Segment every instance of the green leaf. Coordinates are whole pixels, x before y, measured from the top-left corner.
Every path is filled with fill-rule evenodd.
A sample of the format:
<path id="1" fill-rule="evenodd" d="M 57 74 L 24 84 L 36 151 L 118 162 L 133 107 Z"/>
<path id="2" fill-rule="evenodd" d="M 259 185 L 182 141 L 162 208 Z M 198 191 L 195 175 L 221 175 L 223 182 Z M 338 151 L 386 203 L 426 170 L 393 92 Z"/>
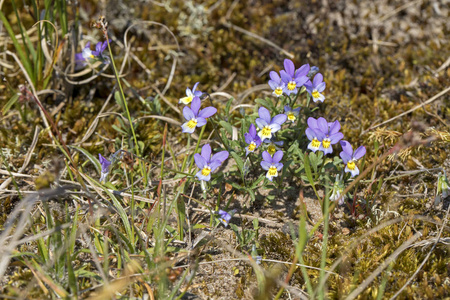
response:
<path id="1" fill-rule="evenodd" d="M 101 165 L 98 159 L 96 158 L 86 150 L 80 147 L 74 146 L 70 146 L 70 147 L 79 151 L 83 154 L 92 162 L 98 173 L 102 172 L 101 171 Z"/>
<path id="2" fill-rule="evenodd" d="M 234 99 L 235 98 L 230 98 L 227 102 L 225 111 L 227 115 L 228 119 L 229 118 L 229 114 L 232 103 Z"/>
<path id="3" fill-rule="evenodd" d="M 2 11 L 0 11 L 0 18 L 12 41 L 19 57 L 21 62 L 29 75 L 33 82 L 33 84 L 37 84 L 36 83 L 33 77 L 33 70 L 29 58 L 25 53 L 15 37 L 15 35 L 10 25 L 10 24 L 4 15 Z"/>
<path id="4" fill-rule="evenodd" d="M 222 120 L 218 123 L 231 135 L 232 135 L 233 131 L 231 124 L 229 124 L 229 123 Z"/>
<path id="5" fill-rule="evenodd" d="M 305 172 L 309 182 L 311 185 L 318 199 L 320 200 L 320 198 L 315 187 L 314 181 L 312 176 L 310 163 L 309 159 L 309 155 L 306 153 L 305 152 L 304 158 L 304 162 Z"/>
<path id="6" fill-rule="evenodd" d="M 263 181 L 265 177 L 264 173 L 262 174 L 261 174 L 259 178 L 253 183 L 251 187 L 253 188 L 253 189 L 257 187 L 261 181 Z"/>
<path id="7" fill-rule="evenodd" d="M 233 157 L 241 173 L 242 175 L 243 173 L 244 163 L 240 156 L 235 152 L 231 152 L 231 154 Z"/>
<path id="8" fill-rule="evenodd" d="M 19 95 L 18 94 L 14 94 L 10 99 L 4 106 L 2 109 L 2 115 L 5 115 L 9 110 L 17 101 L 19 97 Z"/>

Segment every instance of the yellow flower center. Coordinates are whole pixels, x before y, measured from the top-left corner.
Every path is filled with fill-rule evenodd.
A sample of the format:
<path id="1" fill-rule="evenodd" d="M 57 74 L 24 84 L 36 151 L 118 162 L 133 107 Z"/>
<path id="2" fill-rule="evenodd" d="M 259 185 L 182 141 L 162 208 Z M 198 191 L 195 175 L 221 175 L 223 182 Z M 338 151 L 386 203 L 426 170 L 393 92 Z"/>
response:
<path id="1" fill-rule="evenodd" d="M 253 142 L 252 141 L 250 145 L 249 143 L 248 149 L 251 153 L 252 152 L 255 150 L 256 146 L 257 145 Z"/>
<path id="2" fill-rule="evenodd" d="M 180 100 L 182 103 L 187 105 L 188 104 L 192 102 L 193 98 L 193 96 L 188 96 L 186 97 L 180 99 Z"/>
<path id="3" fill-rule="evenodd" d="M 269 145 L 267 150 L 270 155 L 273 156 L 276 151 L 276 149 L 275 145 L 271 144 Z"/>
<path id="4" fill-rule="evenodd" d="M 321 144 L 321 142 L 316 138 L 314 138 L 311 142 L 311 146 L 315 148 L 319 148 Z"/>
<path id="5" fill-rule="evenodd" d="M 202 169 L 201 174 L 204 176 L 208 176 L 210 174 L 211 170 L 212 169 L 208 166 L 206 166 Z"/>
<path id="6" fill-rule="evenodd" d="M 313 90 L 312 95 L 314 98 L 320 98 L 320 94 L 317 90 Z"/>
<path id="7" fill-rule="evenodd" d="M 356 166 L 354 161 L 352 160 L 350 160 L 347 164 L 348 169 L 353 171 L 354 170 Z"/>
<path id="8" fill-rule="evenodd" d="M 271 128 L 269 126 L 265 126 L 262 130 L 262 136 L 265 137 L 270 137 L 271 135 Z"/>
<path id="9" fill-rule="evenodd" d="M 328 148 L 330 147 L 331 143 L 331 141 L 329 139 L 325 138 L 322 142 L 323 147 L 327 149 Z"/>
<path id="10" fill-rule="evenodd" d="M 294 90 L 296 87 L 296 82 L 294 81 L 290 81 L 287 86 L 290 91 Z"/>
<path id="11" fill-rule="evenodd" d="M 272 177 L 277 177 L 278 174 L 277 169 L 275 166 L 271 166 L 268 171 L 268 175 Z"/>
<path id="12" fill-rule="evenodd" d="M 283 92 L 283 91 L 281 87 L 277 87 L 274 91 L 274 92 L 277 96 L 281 96 Z"/>
<path id="13" fill-rule="evenodd" d="M 293 112 L 288 112 L 287 116 L 288 120 L 292 121 L 293 123 L 296 119 L 296 118 Z"/>
<path id="14" fill-rule="evenodd" d="M 195 128 L 197 124 L 197 120 L 196 119 L 192 119 L 188 121 L 187 125 L 190 129 Z"/>

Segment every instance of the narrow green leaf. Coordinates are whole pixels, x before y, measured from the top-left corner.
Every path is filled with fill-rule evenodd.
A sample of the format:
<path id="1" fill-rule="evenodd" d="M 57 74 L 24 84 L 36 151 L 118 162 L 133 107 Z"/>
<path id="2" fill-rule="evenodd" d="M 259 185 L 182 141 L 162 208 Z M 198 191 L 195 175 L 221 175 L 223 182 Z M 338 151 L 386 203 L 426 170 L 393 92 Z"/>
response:
<path id="1" fill-rule="evenodd" d="M 241 173 L 242 175 L 243 173 L 244 163 L 240 156 L 235 152 L 231 152 L 231 154 L 233 157 Z"/>
<path id="2" fill-rule="evenodd" d="M 10 99 L 4 106 L 2 109 L 2 115 L 5 115 L 9 110 L 17 101 L 19 97 L 19 95 L 18 94 L 14 94 Z"/>
<path id="3" fill-rule="evenodd" d="M 80 147 L 74 146 L 70 146 L 70 147 L 75 149 L 79 151 L 87 157 L 92 163 L 96 169 L 99 174 L 101 171 L 101 165 L 98 159 L 96 158 L 85 149 L 84 149 Z"/>
<path id="4" fill-rule="evenodd" d="M 25 53 L 21 46 L 18 42 L 12 29 L 10 24 L 4 15 L 2 11 L 0 11 L 0 18 L 12 41 L 19 57 L 26 71 L 32 80 L 34 85 L 36 83 L 33 77 L 33 70 L 29 58 Z"/>
<path id="5" fill-rule="evenodd" d="M 231 124 L 229 124 L 229 123 L 222 120 L 218 122 L 220 123 L 219 124 L 231 135 L 232 135 L 233 131 Z"/>
<path id="6" fill-rule="evenodd" d="M 315 187 L 315 186 L 311 171 L 311 167 L 309 157 L 310 156 L 306 153 L 305 152 L 304 159 L 304 164 L 305 172 L 309 182 L 311 185 L 316 195 L 320 202 L 320 198 Z"/>

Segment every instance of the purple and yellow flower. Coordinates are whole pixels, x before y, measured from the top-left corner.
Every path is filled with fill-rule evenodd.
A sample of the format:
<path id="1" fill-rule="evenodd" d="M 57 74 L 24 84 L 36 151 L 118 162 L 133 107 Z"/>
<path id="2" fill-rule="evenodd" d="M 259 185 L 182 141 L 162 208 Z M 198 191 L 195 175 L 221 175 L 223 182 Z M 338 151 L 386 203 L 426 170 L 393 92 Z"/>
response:
<path id="1" fill-rule="evenodd" d="M 282 81 L 286 84 L 284 91 L 287 95 L 293 94 L 297 94 L 298 88 L 305 84 L 309 80 L 307 76 L 309 72 L 310 68 L 309 64 L 305 64 L 296 70 L 293 62 L 289 59 L 285 59 L 284 64 L 285 70 L 282 70 L 280 73 Z"/>
<path id="2" fill-rule="evenodd" d="M 254 152 L 255 149 L 261 145 L 261 140 L 259 136 L 257 134 L 254 124 L 251 124 L 249 130 L 249 132 L 244 134 L 245 140 L 245 142 L 249 145 L 245 148 L 246 150 L 246 154 L 247 156 L 250 152 Z"/>
<path id="3" fill-rule="evenodd" d="M 207 121 L 206 119 L 210 117 L 216 113 L 217 109 L 213 107 L 207 107 L 201 110 L 200 111 L 201 102 L 200 98 L 194 97 L 191 103 L 191 107 L 185 106 L 183 109 L 183 115 L 187 121 L 182 126 L 182 132 L 193 133 L 196 127 L 201 127 L 206 125 Z"/>
<path id="4" fill-rule="evenodd" d="M 192 90 L 188 88 L 186 90 L 186 97 L 184 97 L 179 99 L 179 103 L 182 103 L 186 105 L 190 104 L 195 97 L 199 97 L 198 98 L 202 95 L 202 92 L 200 91 L 196 91 L 197 85 L 198 87 L 199 82 L 197 82 L 194 86 Z"/>
<path id="5" fill-rule="evenodd" d="M 293 109 L 289 106 L 285 106 L 284 108 L 286 116 L 287 116 L 287 120 L 291 121 L 293 123 L 296 119 L 299 114 L 301 107 L 299 107 L 295 109 Z"/>
<path id="6" fill-rule="evenodd" d="M 264 151 L 262 155 L 263 159 L 264 160 L 260 163 L 263 169 L 268 171 L 265 177 L 271 181 L 272 181 L 274 177 L 278 177 L 278 172 L 280 172 L 284 165 L 280 162 L 283 157 L 283 152 L 281 151 L 277 151 L 273 156 L 273 157 L 266 151 Z"/>
<path id="7" fill-rule="evenodd" d="M 219 217 L 219 221 L 226 227 L 228 226 L 230 219 L 231 221 L 232 216 L 233 215 L 223 210 L 220 210 L 215 213 L 217 213 Z"/>
<path id="8" fill-rule="evenodd" d="M 314 102 L 320 101 L 323 102 L 325 98 L 323 94 L 321 94 L 325 89 L 326 88 L 326 84 L 323 80 L 323 74 L 319 73 L 315 75 L 315 76 L 312 83 L 310 82 L 309 82 L 305 84 L 306 89 L 308 92 L 312 97 Z"/>
<path id="9" fill-rule="evenodd" d="M 340 151 L 340 156 L 346 166 L 345 168 L 345 172 L 349 172 L 351 173 L 351 177 L 355 177 L 359 174 L 359 170 L 357 166 L 356 165 L 356 161 L 363 157 L 366 153 L 366 150 L 364 146 L 361 146 L 354 151 L 352 147 L 348 141 L 342 140 L 340 143 L 342 147 L 343 151 L 341 153 Z"/>
<path id="10" fill-rule="evenodd" d="M 75 61 L 77 65 L 77 67 L 84 67 L 87 63 L 87 62 L 96 58 L 102 58 L 103 56 L 103 52 L 106 48 L 107 47 L 107 43 L 106 41 L 104 42 L 99 42 L 96 44 L 96 48 L 93 52 L 90 48 L 90 42 L 87 43 L 85 47 L 82 51 L 81 53 L 76 53 L 75 56 Z"/>
<path id="11" fill-rule="evenodd" d="M 211 177 L 210 173 L 216 169 L 227 159 L 229 155 L 228 151 L 222 151 L 215 154 L 211 156 L 212 153 L 210 144 L 206 144 L 202 147 L 201 154 L 195 154 L 194 159 L 197 166 L 200 170 L 195 175 L 199 180 L 204 181 L 210 181 Z"/>
<path id="12" fill-rule="evenodd" d="M 281 125 L 286 121 L 287 117 L 285 114 L 279 114 L 272 118 L 271 117 L 269 110 L 264 107 L 260 107 L 258 113 L 259 111 L 259 117 L 255 121 L 258 127 L 261 129 L 258 134 L 262 141 L 268 138 L 269 140 L 272 136 L 272 134 L 281 129 Z"/>
<path id="13" fill-rule="evenodd" d="M 284 90 L 286 86 L 284 82 L 282 80 L 278 73 L 272 71 L 270 72 L 270 76 L 271 80 L 268 81 L 269 86 L 272 88 L 274 96 L 278 97 L 282 96 Z"/>
<path id="14" fill-rule="evenodd" d="M 101 173 L 100 182 L 106 181 L 106 178 L 109 173 L 110 169 L 111 163 L 108 159 L 104 157 L 100 154 L 99 155 L 99 161 L 101 165 Z"/>
<path id="15" fill-rule="evenodd" d="M 339 131 L 341 127 L 339 121 L 332 122 L 328 122 L 323 118 L 315 119 L 311 117 L 307 119 L 308 127 L 305 132 L 308 138 L 311 141 L 307 148 L 315 152 L 318 150 L 322 151 L 326 154 L 332 153 L 332 148 L 331 146 L 339 142 L 343 138 L 343 134 Z"/>

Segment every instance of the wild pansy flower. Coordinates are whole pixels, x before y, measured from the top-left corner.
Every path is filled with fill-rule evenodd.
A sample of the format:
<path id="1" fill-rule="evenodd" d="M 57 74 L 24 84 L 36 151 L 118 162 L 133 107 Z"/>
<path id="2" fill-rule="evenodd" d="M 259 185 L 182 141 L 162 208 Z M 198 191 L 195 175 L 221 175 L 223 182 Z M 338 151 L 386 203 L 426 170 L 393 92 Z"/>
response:
<path id="1" fill-rule="evenodd" d="M 305 85 L 306 89 L 308 92 L 312 97 L 314 102 L 320 101 L 323 102 L 325 98 L 321 93 L 325 90 L 326 86 L 326 84 L 323 80 L 323 74 L 319 73 L 315 75 L 315 76 L 312 83 L 310 82 L 306 83 Z"/>
<path id="2" fill-rule="evenodd" d="M 281 125 L 287 120 L 287 116 L 283 114 L 279 114 L 272 118 L 271 117 L 269 110 L 264 107 L 260 107 L 258 113 L 259 111 L 259 117 L 255 121 L 258 127 L 261 129 L 258 134 L 262 141 L 268 138 L 269 140 L 272 136 L 272 134 L 281 129 Z"/>
<path id="3" fill-rule="evenodd" d="M 272 79 L 268 81 L 269 86 L 272 88 L 274 96 L 278 97 L 282 96 L 284 90 L 286 86 L 279 75 L 275 71 L 271 71 L 270 74 L 270 78 Z"/>
<path id="4" fill-rule="evenodd" d="M 305 64 L 296 70 L 293 62 L 289 59 L 285 59 L 284 64 L 285 70 L 282 70 L 280 73 L 282 81 L 286 84 L 285 92 L 288 96 L 292 93 L 297 94 L 299 87 L 303 85 L 309 80 L 307 76 L 309 72 L 310 68 L 309 64 Z"/>
<path id="5" fill-rule="evenodd" d="M 266 151 L 264 151 L 262 155 L 263 159 L 264 160 L 260 163 L 263 169 L 268 171 L 265 177 L 271 181 L 272 181 L 274 177 L 278 177 L 278 172 L 283 168 L 283 164 L 281 163 L 280 162 L 283 157 L 283 152 L 281 151 L 277 151 L 273 156 L 273 157 Z"/>
<path id="6" fill-rule="evenodd" d="M 337 143 L 345 136 L 339 131 L 341 127 L 339 121 L 328 122 L 323 118 L 321 117 L 317 120 L 311 117 L 307 119 L 308 127 L 305 132 L 308 138 L 311 141 L 307 148 L 315 152 L 318 150 L 322 151 L 326 154 L 332 153 L 332 145 Z"/>
<path id="7" fill-rule="evenodd" d="M 185 106 L 183 109 L 183 115 L 187 121 L 182 126 L 182 132 L 193 133 L 196 127 L 200 127 L 205 126 L 207 122 L 206 118 L 209 118 L 217 112 L 217 109 L 213 107 L 207 107 L 201 110 L 200 111 L 201 101 L 199 97 L 194 97 L 191 103 L 191 107 Z"/>
<path id="8" fill-rule="evenodd" d="M 352 147 L 348 141 L 342 140 L 340 143 L 342 147 L 343 151 L 341 153 L 340 151 L 340 156 L 346 166 L 345 168 L 345 172 L 349 172 L 351 173 L 351 177 L 355 177 L 359 174 L 359 170 L 357 166 L 356 165 L 356 161 L 363 157 L 366 153 L 366 150 L 364 146 L 361 146 L 354 151 Z"/>
<path id="9" fill-rule="evenodd" d="M 254 152 L 255 149 L 261 145 L 261 140 L 259 136 L 257 134 L 254 124 L 251 124 L 249 130 L 249 132 L 244 134 L 245 140 L 245 142 L 249 145 L 245 148 L 246 150 L 246 154 L 247 156 L 250 152 Z"/>
<path id="10" fill-rule="evenodd" d="M 100 154 L 99 155 L 99 161 L 101 165 L 101 173 L 100 182 L 106 181 L 106 178 L 109 173 L 109 168 L 110 170 L 111 163 L 108 159 L 104 157 Z"/>
<path id="11" fill-rule="evenodd" d="M 275 151 L 281 150 L 278 146 L 282 147 L 284 143 L 283 141 L 275 141 L 274 138 L 270 138 L 272 139 L 267 139 L 263 142 L 269 144 L 267 148 L 267 152 L 272 156 L 277 152 Z"/>
<path id="12" fill-rule="evenodd" d="M 75 56 L 75 60 L 78 67 L 84 67 L 87 63 L 87 61 L 92 60 L 96 58 L 103 58 L 103 51 L 106 49 L 107 45 L 107 41 L 102 42 L 98 42 L 96 45 L 96 48 L 93 52 L 90 48 L 90 42 L 87 43 L 85 47 L 82 51 L 81 53 L 76 53 Z"/>
<path id="13" fill-rule="evenodd" d="M 296 119 L 296 118 L 299 114 L 301 107 L 299 107 L 295 109 L 293 109 L 289 106 L 285 106 L 284 108 L 286 116 L 287 116 L 287 120 L 291 121 L 293 123 Z"/>
<path id="14" fill-rule="evenodd" d="M 227 159 L 229 155 L 228 151 L 222 151 L 215 154 L 211 157 L 211 146 L 208 144 L 206 144 L 202 147 L 201 154 L 196 153 L 194 156 L 194 159 L 198 168 L 200 169 L 195 175 L 199 180 L 204 181 L 209 181 L 211 177 L 210 173 L 216 169 Z"/>
<path id="15" fill-rule="evenodd" d="M 335 201 L 339 200 L 338 204 L 341 205 L 344 203 L 345 195 L 342 195 L 342 193 L 344 189 L 343 175 L 338 175 L 340 174 L 336 175 L 335 183 L 334 183 L 331 195 L 329 199 L 331 201 Z"/>
<path id="16" fill-rule="evenodd" d="M 234 212 L 234 210 L 230 211 L 230 213 L 227 212 L 223 210 L 220 210 L 216 212 L 219 216 L 219 221 L 226 227 L 228 226 L 229 222 L 231 219 Z"/>
<path id="17" fill-rule="evenodd" d="M 195 97 L 199 97 L 203 94 L 202 93 L 201 91 L 196 91 L 197 85 L 198 87 L 199 82 L 196 82 L 192 90 L 188 88 L 186 90 L 186 97 L 184 97 L 179 99 L 179 103 L 182 103 L 186 105 L 190 104 Z"/>

